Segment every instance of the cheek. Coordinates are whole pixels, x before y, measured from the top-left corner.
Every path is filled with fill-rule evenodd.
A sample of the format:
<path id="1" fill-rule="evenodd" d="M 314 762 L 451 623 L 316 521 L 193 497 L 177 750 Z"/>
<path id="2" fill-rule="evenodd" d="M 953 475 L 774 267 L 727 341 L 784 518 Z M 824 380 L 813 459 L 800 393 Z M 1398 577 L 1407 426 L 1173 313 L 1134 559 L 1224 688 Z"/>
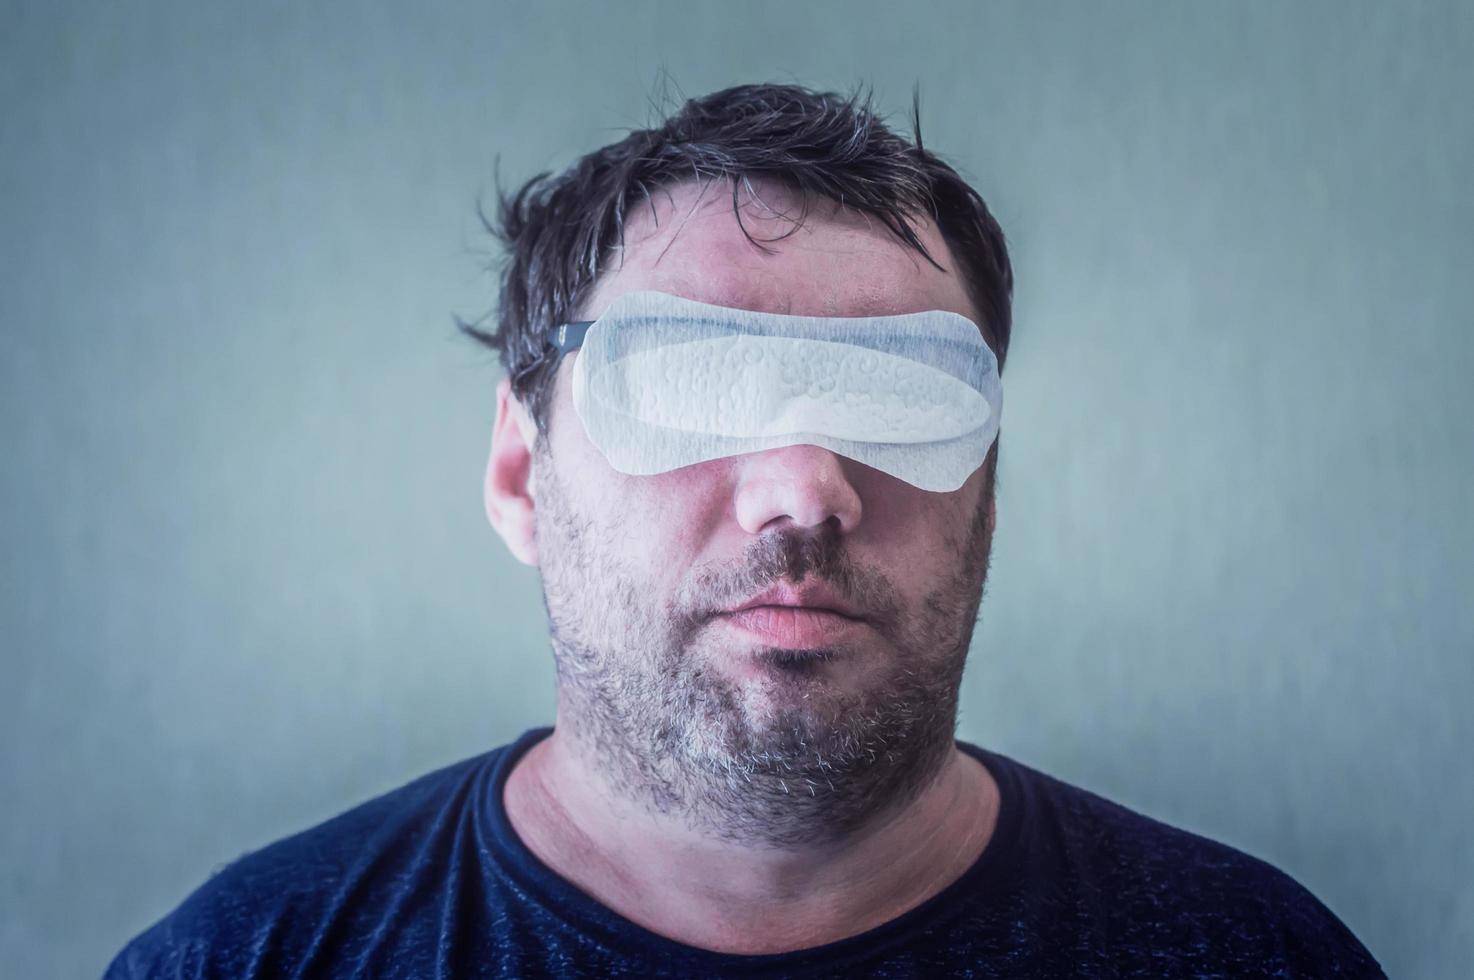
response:
<path id="1" fill-rule="evenodd" d="M 715 460 L 652 476 L 630 477 L 621 475 L 621 519 L 641 528 L 651 541 L 659 541 L 664 558 L 673 569 L 684 566 L 722 534 L 723 522 L 732 523 L 732 495 L 723 475 L 728 465 L 724 460 Z"/>
<path id="2" fill-rule="evenodd" d="M 650 476 L 632 476 L 616 472 L 600 457 L 583 471 L 588 482 L 579 495 L 588 518 L 618 563 L 660 595 L 679 584 L 682 577 L 721 534 L 723 517 L 730 508 L 730 494 L 723 496 L 719 480 L 713 479 L 715 462 Z"/>
<path id="3" fill-rule="evenodd" d="M 977 488 L 967 484 L 955 492 L 941 494 L 924 491 L 887 477 L 885 485 L 872 487 L 869 496 L 862 494 L 864 517 L 855 542 L 866 556 L 880 556 L 884 566 L 897 575 L 897 584 L 907 581 L 921 582 L 958 562 L 971 535 L 978 496 Z"/>

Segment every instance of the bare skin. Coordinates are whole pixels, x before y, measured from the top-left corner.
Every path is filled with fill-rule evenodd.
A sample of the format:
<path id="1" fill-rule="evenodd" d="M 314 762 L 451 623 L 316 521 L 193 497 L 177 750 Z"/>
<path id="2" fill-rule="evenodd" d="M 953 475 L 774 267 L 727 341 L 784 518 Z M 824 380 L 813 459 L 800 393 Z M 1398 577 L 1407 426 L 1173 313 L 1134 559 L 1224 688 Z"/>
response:
<path id="1" fill-rule="evenodd" d="M 738 569 L 744 555 L 778 535 L 823 535 L 886 601 L 871 629 L 801 677 L 775 670 L 752 643 L 710 616 L 664 654 L 727 694 L 722 722 L 762 739 L 784 717 L 822 733 L 882 703 L 898 677 L 944 678 L 949 724 L 995 518 L 981 469 L 954 493 L 929 493 L 812 445 L 717 460 L 646 478 L 617 474 L 588 440 L 568 393 L 569 357 L 560 368 L 544 458 L 536 458 L 533 423 L 502 382 L 485 489 L 488 518 L 517 558 L 542 568 L 561 674 L 556 729 L 522 758 L 508 779 L 504 801 L 514 830 L 544 864 L 602 904 L 656 934 L 699 948 L 739 954 L 775 953 L 821 945 L 871 930 L 929 899 L 956 880 L 984 851 L 997 821 L 998 788 L 984 767 L 955 748 L 948 723 L 938 751 L 920 754 L 924 738 L 901 739 L 885 756 L 926 776 L 887 797 L 871 793 L 862 808 L 812 785 L 786 808 L 788 785 L 769 773 L 752 777 L 773 802 L 738 815 L 731 794 L 699 771 L 656 792 L 639 754 L 652 700 L 649 685 L 666 682 L 637 638 L 659 647 L 667 611 L 705 611 L 698 571 Z M 743 193 L 743 224 L 769 251 L 747 242 L 732 212 L 730 187 L 679 185 L 631 215 L 622 264 L 604 276 L 579 317 L 590 320 L 625 292 L 649 288 L 719 305 L 791 314 L 860 316 L 944 309 L 978 320 L 935 226 L 919 220 L 917 230 L 944 272 L 865 219 L 817 203 L 795 231 L 796 201 L 776 186 L 761 184 Z M 568 665 L 584 661 L 600 676 L 642 678 L 647 687 L 613 685 L 596 699 Z"/>
<path id="2" fill-rule="evenodd" d="M 985 768 L 959 751 L 940 778 L 907 810 L 859 835 L 826 846 L 798 851 L 716 844 L 674 821 L 656 820 L 623 802 L 575 759 L 558 758 L 565 750 L 554 734 L 533 748 L 509 777 L 505 800 L 511 822 L 526 845 L 543 863 L 606 906 L 653 932 L 699 948 L 739 954 L 768 954 L 813 947 L 863 933 L 921 904 L 961 876 L 981 855 L 997 819 L 997 790 Z"/>

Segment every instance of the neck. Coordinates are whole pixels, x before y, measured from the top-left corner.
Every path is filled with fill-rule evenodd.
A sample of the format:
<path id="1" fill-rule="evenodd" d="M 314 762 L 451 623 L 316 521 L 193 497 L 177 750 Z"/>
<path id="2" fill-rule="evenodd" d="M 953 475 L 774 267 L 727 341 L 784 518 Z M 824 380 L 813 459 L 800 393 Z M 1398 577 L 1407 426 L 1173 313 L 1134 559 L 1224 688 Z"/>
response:
<path id="1" fill-rule="evenodd" d="M 924 781 L 890 806 L 880 805 L 834 832 L 822 836 L 732 835 L 689 808 L 662 808 L 615 780 L 599 756 L 561 726 L 522 757 L 508 779 L 505 802 L 513 827 L 532 852 L 550 868 L 601 903 L 647 929 L 688 945 L 731 953 L 762 954 L 811 947 L 855 935 L 885 923 L 943 890 L 977 860 L 992 833 L 998 810 L 998 789 L 984 767 L 951 744 Z"/>

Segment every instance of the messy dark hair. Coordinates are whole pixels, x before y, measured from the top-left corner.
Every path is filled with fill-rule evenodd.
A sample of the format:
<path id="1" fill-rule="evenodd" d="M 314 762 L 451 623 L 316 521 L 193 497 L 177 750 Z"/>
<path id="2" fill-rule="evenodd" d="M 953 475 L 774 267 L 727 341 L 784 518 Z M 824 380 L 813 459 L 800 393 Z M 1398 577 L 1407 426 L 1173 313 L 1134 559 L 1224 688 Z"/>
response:
<path id="1" fill-rule="evenodd" d="M 495 332 L 487 332 L 474 323 L 459 322 L 460 330 L 498 352 L 515 396 L 528 410 L 541 438 L 545 434 L 559 355 L 546 339 L 549 329 L 572 319 L 621 247 L 627 215 L 659 189 L 686 181 L 731 180 L 735 211 L 739 186 L 758 177 L 779 181 L 800 192 L 806 212 L 811 195 L 819 195 L 881 222 L 899 239 L 940 269 L 910 224 L 918 216 L 933 219 L 958 264 L 971 301 L 984 321 L 980 326 L 1002 369 L 1010 335 L 1013 276 L 1003 233 L 979 193 L 921 143 L 918 99 L 913 99 L 911 142 L 887 128 L 862 90 L 847 96 L 787 84 L 740 85 L 688 101 L 664 122 L 583 156 L 560 174 L 541 173 L 510 194 L 498 188 L 496 216 L 481 215 L 484 226 L 506 249 Z"/>

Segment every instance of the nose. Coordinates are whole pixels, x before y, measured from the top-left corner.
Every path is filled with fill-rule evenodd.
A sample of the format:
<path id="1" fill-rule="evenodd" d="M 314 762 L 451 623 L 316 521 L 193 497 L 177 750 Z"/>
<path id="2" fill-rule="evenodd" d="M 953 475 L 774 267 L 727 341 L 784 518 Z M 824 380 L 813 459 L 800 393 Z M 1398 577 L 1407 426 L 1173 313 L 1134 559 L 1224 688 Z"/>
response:
<path id="1" fill-rule="evenodd" d="M 842 533 L 849 533 L 859 525 L 862 510 L 860 496 L 844 472 L 839 456 L 830 451 L 814 445 L 797 445 L 739 456 L 734 504 L 739 525 L 748 532 L 756 535 L 775 521 L 787 521 L 799 527 L 815 527 L 837 518 Z"/>

